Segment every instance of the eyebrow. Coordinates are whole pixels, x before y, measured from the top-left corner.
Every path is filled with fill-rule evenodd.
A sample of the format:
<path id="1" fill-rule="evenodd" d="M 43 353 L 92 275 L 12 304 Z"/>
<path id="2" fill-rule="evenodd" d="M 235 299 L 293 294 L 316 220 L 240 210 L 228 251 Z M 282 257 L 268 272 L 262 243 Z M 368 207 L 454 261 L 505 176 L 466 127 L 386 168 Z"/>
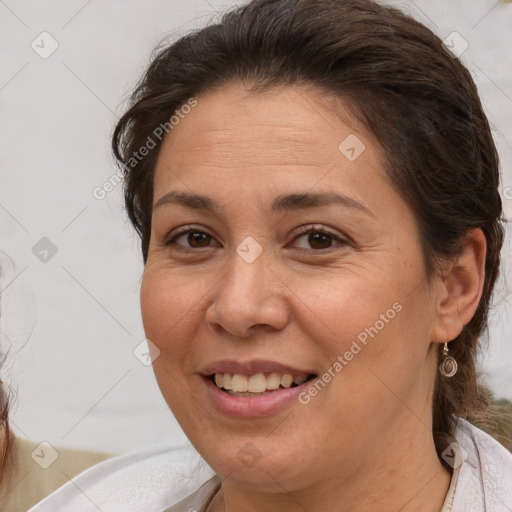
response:
<path id="1" fill-rule="evenodd" d="M 339 193 L 331 192 L 319 192 L 315 193 L 307 192 L 295 193 L 279 196 L 275 198 L 271 206 L 271 210 L 274 214 L 282 212 L 326 206 L 333 204 L 338 204 L 351 209 L 360 211 L 370 216 L 375 217 L 375 215 L 365 206 L 354 199 Z M 215 200 L 207 196 L 199 194 L 194 194 L 178 191 L 171 191 L 160 198 L 154 206 L 154 210 L 164 205 L 174 204 L 197 210 L 204 210 L 214 213 L 223 209 Z"/>

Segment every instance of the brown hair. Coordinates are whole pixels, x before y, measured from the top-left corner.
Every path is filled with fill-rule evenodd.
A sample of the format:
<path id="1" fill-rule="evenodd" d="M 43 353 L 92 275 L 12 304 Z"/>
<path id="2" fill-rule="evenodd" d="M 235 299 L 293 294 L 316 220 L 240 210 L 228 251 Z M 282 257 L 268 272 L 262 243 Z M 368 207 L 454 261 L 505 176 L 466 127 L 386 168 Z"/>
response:
<path id="1" fill-rule="evenodd" d="M 0 484 L 2 482 L 12 446 L 13 436 L 9 426 L 9 402 L 7 393 L 4 387 L 5 383 L 0 379 Z M 0 369 L 2 365 L 3 360 L 0 360 Z M 2 357 L 1 353 L 0 357 Z"/>
<path id="2" fill-rule="evenodd" d="M 472 228 L 482 228 L 487 241 L 484 289 L 477 311 L 458 337 L 450 343 L 450 354 L 458 361 L 459 371 L 453 378 L 437 377 L 433 407 L 433 429 L 438 451 L 453 432 L 455 417 L 463 417 L 475 421 L 490 395 L 477 385 L 475 361 L 479 337 L 486 327 L 491 295 L 498 273 L 503 236 L 502 207 L 499 191 L 499 162 L 491 131 L 474 83 L 468 70 L 446 50 L 439 38 L 426 27 L 398 10 L 367 0 L 254 0 L 225 14 L 219 22 L 194 32 L 158 50 L 131 97 L 130 107 L 117 123 L 112 140 L 113 152 L 125 174 L 125 203 L 129 217 L 141 238 L 143 259 L 146 263 L 151 227 L 154 169 L 161 141 L 156 139 L 155 149 L 140 161 L 133 158 L 158 126 L 163 126 L 174 112 L 190 98 L 231 81 L 241 82 L 254 92 L 263 91 L 279 85 L 313 85 L 344 100 L 381 142 L 387 157 L 386 168 L 391 180 L 413 211 L 419 225 L 428 277 L 433 278 L 439 256 L 455 257 L 458 253 L 463 236 Z"/>
<path id="3" fill-rule="evenodd" d="M 9 463 L 9 460 L 14 439 L 14 435 L 10 428 L 9 419 L 9 395 L 6 384 L 2 379 L 0 374 L 0 485 L 5 477 L 5 472 Z M 0 351 L 0 371 L 3 368 L 7 355 Z M 2 267 L 0 267 L 0 277 L 2 273 Z"/>

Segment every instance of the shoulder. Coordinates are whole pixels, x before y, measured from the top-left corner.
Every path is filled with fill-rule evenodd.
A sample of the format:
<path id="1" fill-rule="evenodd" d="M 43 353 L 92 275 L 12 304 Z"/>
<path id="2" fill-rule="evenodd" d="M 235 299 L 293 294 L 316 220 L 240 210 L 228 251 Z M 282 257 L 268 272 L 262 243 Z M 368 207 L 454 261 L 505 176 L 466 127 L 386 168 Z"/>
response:
<path id="1" fill-rule="evenodd" d="M 45 443 L 34 442 L 15 436 L 7 467 L 8 472 L 0 490 L 0 510 L 19 511 L 24 511 L 64 484 L 71 478 L 93 465 L 114 455 L 104 453 L 55 447 Z"/>
<path id="2" fill-rule="evenodd" d="M 459 460 L 455 463 L 460 465 L 460 471 L 453 504 L 453 511 L 475 511 L 496 512 L 512 508 L 512 454 L 490 435 L 466 421 L 459 418 L 455 434 L 459 451 Z"/>
<path id="3" fill-rule="evenodd" d="M 77 476 L 31 509 L 30 512 L 56 512 L 63 511 L 86 512 L 98 510 L 132 512 L 160 512 L 193 492 L 215 474 L 190 444 L 178 447 L 162 446 L 145 449 L 112 458 L 90 468 Z"/>

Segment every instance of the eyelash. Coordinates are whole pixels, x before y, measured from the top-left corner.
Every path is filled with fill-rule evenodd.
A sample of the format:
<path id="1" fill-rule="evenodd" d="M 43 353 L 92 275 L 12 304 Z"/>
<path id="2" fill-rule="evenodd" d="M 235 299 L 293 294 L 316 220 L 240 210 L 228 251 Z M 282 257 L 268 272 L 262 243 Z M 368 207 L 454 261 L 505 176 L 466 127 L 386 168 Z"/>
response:
<path id="1" fill-rule="evenodd" d="M 177 244 L 182 250 L 207 249 L 209 246 L 198 248 L 180 246 L 176 242 L 177 239 L 184 235 L 191 233 L 197 233 L 204 234 L 212 238 L 212 235 L 203 230 L 189 227 L 190 228 L 185 228 L 179 231 L 171 238 L 164 243 L 167 248 Z M 300 237 L 314 233 L 321 233 L 329 236 L 341 246 L 345 246 L 349 244 L 349 242 L 339 237 L 339 236 L 327 229 L 310 226 L 308 228 L 298 233 L 294 239 L 294 240 Z M 324 249 L 297 249 L 300 251 L 307 252 L 312 251 L 317 252 L 324 251 L 328 251 L 336 246 L 331 246 Z"/>

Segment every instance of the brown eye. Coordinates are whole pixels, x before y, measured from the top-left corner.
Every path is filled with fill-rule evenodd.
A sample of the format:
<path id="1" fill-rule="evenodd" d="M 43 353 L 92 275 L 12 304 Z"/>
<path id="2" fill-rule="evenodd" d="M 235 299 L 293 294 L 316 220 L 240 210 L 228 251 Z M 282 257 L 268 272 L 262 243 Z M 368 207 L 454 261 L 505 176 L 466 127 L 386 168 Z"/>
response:
<path id="1" fill-rule="evenodd" d="M 330 247 L 332 240 L 332 236 L 328 234 L 320 232 L 317 232 L 308 234 L 308 241 L 311 246 L 316 249 L 324 249 Z"/>
<path id="2" fill-rule="evenodd" d="M 200 232 L 189 232 L 187 238 L 187 240 L 191 247 L 203 247 L 207 246 L 211 238 L 208 234 Z"/>
<path id="3" fill-rule="evenodd" d="M 299 248 L 303 250 L 324 250 L 329 249 L 337 245 L 341 247 L 348 245 L 346 241 L 338 236 L 329 232 L 324 229 L 316 228 L 310 228 L 296 237 L 296 241 L 302 239 L 306 242 L 301 241 L 298 245 Z"/>
<path id="4" fill-rule="evenodd" d="M 165 243 L 166 246 L 170 246 L 177 245 L 181 247 L 188 248 L 203 248 L 208 247 L 212 239 L 210 235 L 202 231 L 192 229 L 188 229 L 177 234 Z M 180 239 L 185 238 L 186 236 L 186 244 L 176 242 Z"/>

